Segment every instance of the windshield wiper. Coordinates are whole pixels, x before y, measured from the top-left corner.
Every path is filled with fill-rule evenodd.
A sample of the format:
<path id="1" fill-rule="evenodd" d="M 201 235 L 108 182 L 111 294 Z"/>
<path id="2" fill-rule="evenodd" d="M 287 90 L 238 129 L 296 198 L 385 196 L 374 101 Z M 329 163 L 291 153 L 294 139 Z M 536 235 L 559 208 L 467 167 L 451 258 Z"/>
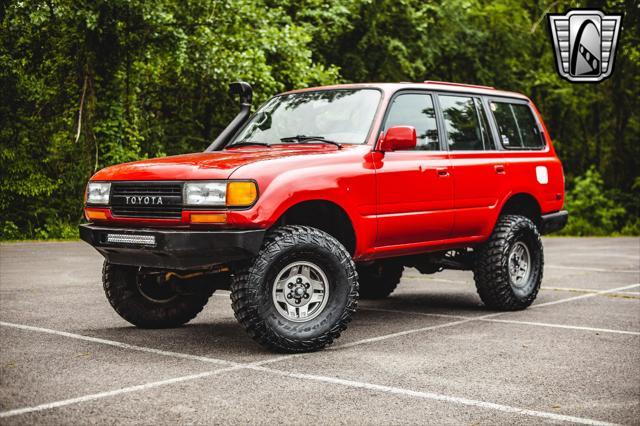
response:
<path id="1" fill-rule="evenodd" d="M 337 146 L 340 150 L 343 145 L 335 141 L 325 139 L 323 136 L 317 136 L 295 135 L 297 136 L 286 137 L 279 139 L 283 142 L 287 142 L 296 141 L 299 143 L 317 142 L 331 144 Z"/>
<path id="2" fill-rule="evenodd" d="M 262 146 L 271 147 L 270 144 L 262 142 L 252 141 L 239 141 L 241 142 L 234 143 L 225 147 L 225 149 L 234 148 L 234 147 L 251 146 Z"/>

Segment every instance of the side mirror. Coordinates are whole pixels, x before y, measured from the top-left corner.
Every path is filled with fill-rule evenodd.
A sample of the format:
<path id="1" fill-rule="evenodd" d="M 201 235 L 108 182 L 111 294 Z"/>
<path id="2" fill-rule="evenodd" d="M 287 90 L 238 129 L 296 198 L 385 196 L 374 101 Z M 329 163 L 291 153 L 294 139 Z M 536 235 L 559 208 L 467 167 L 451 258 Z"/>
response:
<path id="1" fill-rule="evenodd" d="M 384 152 L 400 150 L 413 150 L 417 145 L 416 129 L 411 126 L 395 126 L 388 129 L 383 137 L 379 147 L 380 151 Z"/>

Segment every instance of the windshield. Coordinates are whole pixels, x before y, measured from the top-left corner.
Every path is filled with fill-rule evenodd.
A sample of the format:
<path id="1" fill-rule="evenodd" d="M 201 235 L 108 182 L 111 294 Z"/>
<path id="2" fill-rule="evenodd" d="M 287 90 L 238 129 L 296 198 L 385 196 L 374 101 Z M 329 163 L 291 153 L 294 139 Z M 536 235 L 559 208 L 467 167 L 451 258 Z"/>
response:
<path id="1" fill-rule="evenodd" d="M 366 141 L 381 95 L 378 90 L 368 89 L 339 89 L 333 90 L 311 91 L 277 96 L 271 99 L 256 112 L 228 146 L 245 143 L 273 144 L 325 140 L 348 144 L 360 144 Z"/>

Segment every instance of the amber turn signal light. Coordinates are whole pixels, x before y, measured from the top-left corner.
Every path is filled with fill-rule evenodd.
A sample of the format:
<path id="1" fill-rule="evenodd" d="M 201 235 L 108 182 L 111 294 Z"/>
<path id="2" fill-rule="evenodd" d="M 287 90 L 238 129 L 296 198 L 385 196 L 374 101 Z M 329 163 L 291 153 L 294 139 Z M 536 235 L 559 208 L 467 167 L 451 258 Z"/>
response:
<path id="1" fill-rule="evenodd" d="M 106 212 L 99 210 L 95 210 L 85 209 L 85 215 L 86 219 L 90 221 L 95 220 L 107 220 L 107 217 Z"/>
<path id="2" fill-rule="evenodd" d="M 226 205 L 232 207 L 236 207 L 249 206 L 254 203 L 257 197 L 257 188 L 255 183 L 250 181 L 233 181 L 228 183 L 227 188 L 226 201 Z"/>
<path id="3" fill-rule="evenodd" d="M 192 213 L 190 217 L 191 223 L 205 224 L 218 223 L 226 223 L 227 218 L 226 214 L 220 214 L 198 213 Z"/>

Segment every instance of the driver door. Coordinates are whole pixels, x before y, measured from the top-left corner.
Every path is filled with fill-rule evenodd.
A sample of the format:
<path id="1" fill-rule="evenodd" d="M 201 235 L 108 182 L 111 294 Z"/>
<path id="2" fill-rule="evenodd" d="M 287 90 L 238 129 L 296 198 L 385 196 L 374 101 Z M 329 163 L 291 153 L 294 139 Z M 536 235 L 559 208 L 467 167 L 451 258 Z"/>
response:
<path id="1" fill-rule="evenodd" d="M 426 92 L 401 92 L 391 101 L 383 127 L 383 131 L 394 126 L 412 126 L 416 129 L 417 139 L 417 149 L 385 152 L 376 170 L 377 194 L 378 233 L 376 243 L 376 247 L 393 246 L 411 244 L 422 245 L 427 242 L 447 239 L 451 235 L 453 224 L 453 182 L 449 157 L 447 151 L 442 149 L 433 96 Z"/>

